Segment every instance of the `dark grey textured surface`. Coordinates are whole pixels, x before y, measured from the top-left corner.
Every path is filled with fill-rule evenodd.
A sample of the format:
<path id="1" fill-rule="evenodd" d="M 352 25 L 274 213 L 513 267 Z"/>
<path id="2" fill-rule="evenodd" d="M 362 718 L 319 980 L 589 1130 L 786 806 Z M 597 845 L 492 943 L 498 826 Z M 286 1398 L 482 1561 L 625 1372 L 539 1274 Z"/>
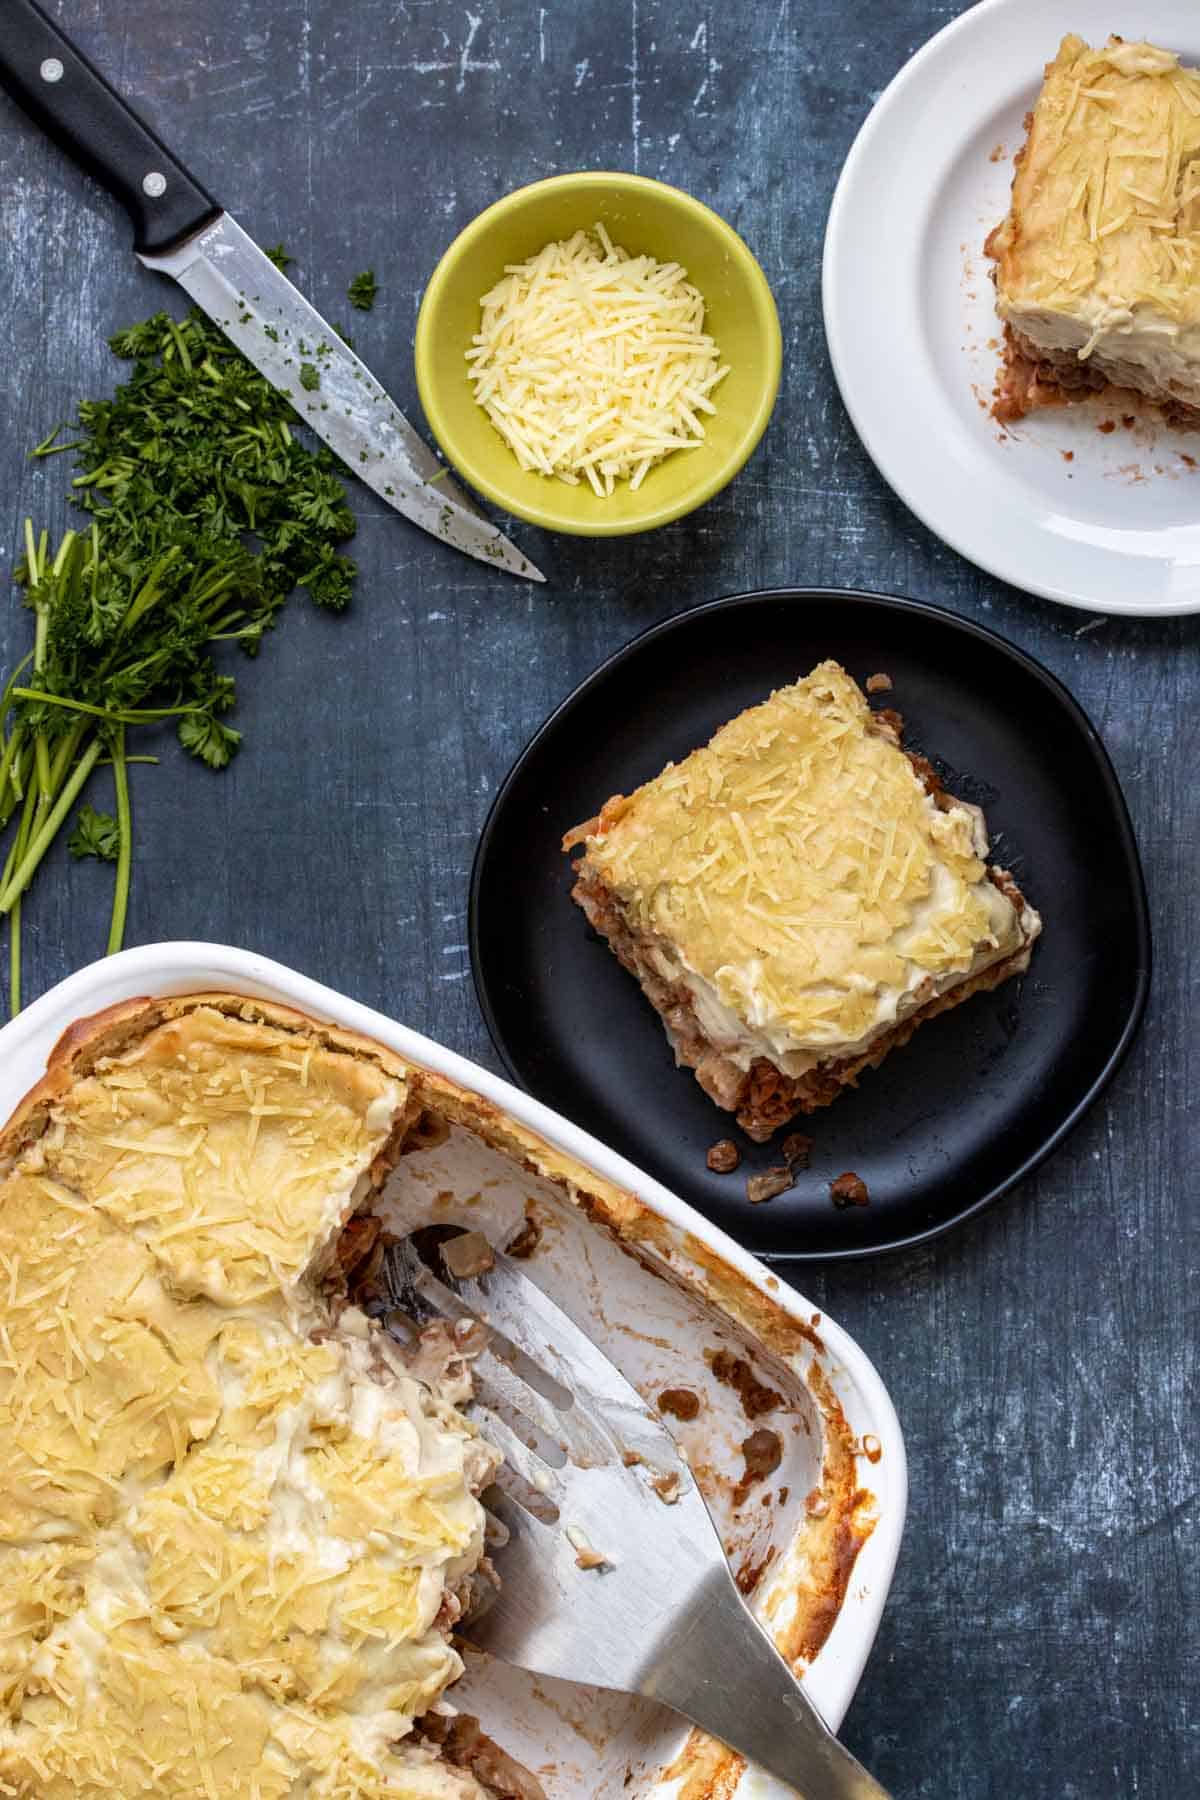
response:
<path id="1" fill-rule="evenodd" d="M 251 0 L 72 0 L 53 9 L 261 241 L 286 240 L 311 299 L 342 320 L 346 279 L 370 262 L 384 286 L 375 314 L 354 324 L 359 347 L 405 409 L 417 416 L 409 346 L 422 282 L 452 235 L 484 204 L 518 183 L 566 168 L 615 165 L 676 181 L 709 201 L 745 234 L 772 280 L 785 328 L 785 390 L 764 445 L 735 485 L 699 514 L 649 540 L 590 544 L 514 533 L 553 578 L 536 593 L 438 548 L 358 489 L 360 590 L 351 615 L 336 621 L 297 604 L 242 685 L 243 755 L 219 779 L 167 749 L 164 767 L 134 771 L 139 846 L 129 942 L 204 936 L 266 951 L 494 1066 L 473 999 L 464 947 L 465 886 L 476 834 L 499 779 L 544 714 L 601 658 L 644 625 L 698 599 L 766 583 L 858 585 L 928 597 L 993 625 L 1045 661 L 1077 694 L 1107 739 L 1138 827 L 1151 892 L 1158 956 L 1155 992 L 1141 1041 L 1108 1097 L 1045 1171 L 971 1229 L 899 1261 L 803 1273 L 806 1292 L 854 1331 L 888 1380 L 908 1436 L 913 1492 L 907 1543 L 878 1647 L 846 1725 L 848 1741 L 900 1795 L 1091 1800 L 1200 1790 L 1198 1729 L 1195 1096 L 1198 636 L 1196 621 L 1098 622 L 1000 587 L 933 540 L 882 487 L 845 418 L 826 362 L 820 322 L 818 256 L 838 167 L 873 96 L 917 45 L 959 8 L 915 0 L 848 13 L 830 0 L 717 7 L 639 0 L 612 7 Z M 159 287 L 132 263 L 124 221 L 3 103 L 0 112 L 1 553 L 11 564 L 23 515 L 61 526 L 66 460 L 35 467 L 23 454 L 82 394 L 106 392 L 117 374 L 104 337 L 159 302 Z M 26 913 L 29 992 L 40 991 L 102 948 L 109 873 L 59 865 L 40 879 Z M 0 608 L 4 666 L 26 645 L 26 618 L 12 602 Z"/>

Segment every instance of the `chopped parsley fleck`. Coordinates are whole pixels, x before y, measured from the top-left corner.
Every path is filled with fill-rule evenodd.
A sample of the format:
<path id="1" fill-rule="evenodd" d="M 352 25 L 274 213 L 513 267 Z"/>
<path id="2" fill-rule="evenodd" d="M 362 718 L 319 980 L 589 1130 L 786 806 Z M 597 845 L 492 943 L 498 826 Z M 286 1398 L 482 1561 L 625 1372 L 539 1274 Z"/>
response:
<path id="1" fill-rule="evenodd" d="M 379 287 L 373 270 L 368 269 L 356 275 L 350 283 L 347 292 L 349 300 L 354 308 L 364 311 L 369 311 L 373 308 Z"/>
<path id="2" fill-rule="evenodd" d="M 320 373 L 314 364 L 302 361 L 299 372 L 299 380 L 302 387 L 307 391 L 314 391 L 320 387 Z"/>

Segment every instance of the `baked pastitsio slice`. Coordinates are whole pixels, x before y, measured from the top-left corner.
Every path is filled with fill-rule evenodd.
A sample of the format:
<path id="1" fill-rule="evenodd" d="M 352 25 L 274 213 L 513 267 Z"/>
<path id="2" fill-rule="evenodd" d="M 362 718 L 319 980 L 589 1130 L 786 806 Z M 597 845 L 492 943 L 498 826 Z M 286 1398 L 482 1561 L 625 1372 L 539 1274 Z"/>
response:
<path id="1" fill-rule="evenodd" d="M 1006 871 L 987 867 L 987 836 L 981 811 L 946 794 L 927 762 L 904 752 L 897 715 L 872 712 L 861 690 L 836 662 L 825 661 L 804 678 L 737 716 L 701 748 L 568 834 L 563 849 L 584 848 L 572 895 L 661 1015 L 678 1062 L 691 1067 L 704 1090 L 759 1142 L 796 1114 L 822 1108 L 934 1014 L 1025 969 L 1041 922 Z"/>
<path id="2" fill-rule="evenodd" d="M 0 1140 L 0 1793 L 33 1800 L 182 1795 L 228 1799 L 483 1800 L 479 1783 L 410 1734 L 462 1669 L 447 1636 L 483 1550 L 483 1513 L 476 1496 L 497 1460 L 452 1403 L 467 1394 L 461 1365 L 418 1381 L 389 1339 L 346 1301 L 338 1267 L 342 1228 L 371 1198 L 415 1121 L 404 1068 L 378 1046 L 280 1009 L 226 995 L 127 1004 L 67 1034 L 40 1084 Z"/>
<path id="3" fill-rule="evenodd" d="M 1138 391 L 1188 425 L 1200 420 L 1200 72 L 1182 67 L 1176 54 L 1147 43 L 1112 38 L 1096 49 L 1070 34 L 1048 66 L 1016 165 L 1009 213 L 987 242 L 996 263 L 997 307 L 1006 328 L 1006 362 L 996 413 L 1011 419 L 1040 404 L 1111 384 Z"/>

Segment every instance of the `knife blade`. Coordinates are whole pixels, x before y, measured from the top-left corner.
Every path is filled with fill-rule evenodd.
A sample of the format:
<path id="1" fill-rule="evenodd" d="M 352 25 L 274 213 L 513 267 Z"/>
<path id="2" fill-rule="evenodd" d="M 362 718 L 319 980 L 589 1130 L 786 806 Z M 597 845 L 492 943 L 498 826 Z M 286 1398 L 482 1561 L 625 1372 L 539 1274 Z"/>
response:
<path id="1" fill-rule="evenodd" d="M 0 0 L 0 83 L 31 117 L 126 208 L 134 226 L 134 250 L 145 267 L 173 277 L 348 467 L 397 511 L 454 548 L 519 577 L 541 582 L 545 577 L 481 512 L 359 359 L 296 288 L 134 113 L 115 90 L 33 0 Z"/>
<path id="2" fill-rule="evenodd" d="M 229 214 L 221 213 L 216 221 L 172 251 L 137 253 L 144 266 L 174 278 L 272 385 L 287 395 L 304 420 L 367 485 L 425 530 L 470 555 L 539 582 L 545 578 L 476 508 L 357 356 Z"/>

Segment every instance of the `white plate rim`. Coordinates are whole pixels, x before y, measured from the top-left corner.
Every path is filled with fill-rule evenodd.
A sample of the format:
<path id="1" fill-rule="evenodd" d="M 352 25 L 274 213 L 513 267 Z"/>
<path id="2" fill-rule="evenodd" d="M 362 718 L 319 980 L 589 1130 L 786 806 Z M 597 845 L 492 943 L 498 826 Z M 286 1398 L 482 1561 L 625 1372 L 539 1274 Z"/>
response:
<path id="1" fill-rule="evenodd" d="M 850 256 L 848 241 L 856 203 L 855 189 L 880 141 L 885 141 L 897 109 L 949 51 L 958 51 L 960 39 L 970 39 L 999 15 L 1027 12 L 1020 0 L 982 0 L 947 23 L 915 51 L 879 95 L 855 137 L 839 175 L 828 215 L 822 258 L 822 305 L 827 347 L 842 400 L 863 446 L 883 479 L 907 507 L 940 540 L 977 567 L 1024 592 L 1089 613 L 1147 618 L 1189 615 L 1200 611 L 1200 571 L 1188 597 L 1139 599 L 1115 594 L 1096 596 L 1042 577 L 1018 555 L 1011 560 L 980 546 L 968 530 L 961 530 L 881 447 L 855 375 L 855 347 L 844 338 L 846 311 L 841 285 Z M 1031 60 L 1031 82 L 1040 66 L 1035 55 Z"/>

